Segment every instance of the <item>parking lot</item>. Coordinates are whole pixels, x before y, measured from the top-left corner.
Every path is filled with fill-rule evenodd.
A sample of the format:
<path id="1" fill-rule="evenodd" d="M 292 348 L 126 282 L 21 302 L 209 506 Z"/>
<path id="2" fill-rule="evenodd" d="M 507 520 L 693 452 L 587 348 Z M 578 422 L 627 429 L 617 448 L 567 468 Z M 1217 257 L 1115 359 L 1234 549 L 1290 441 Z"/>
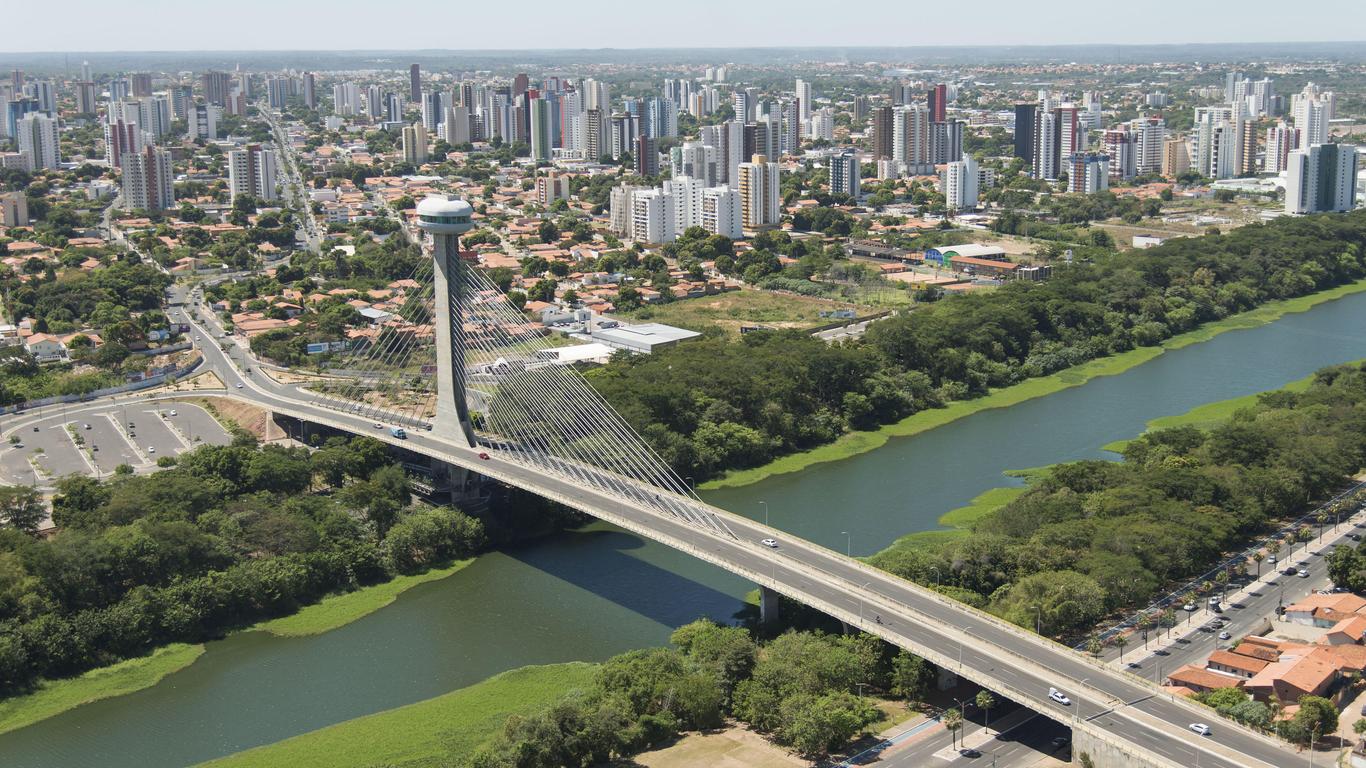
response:
<path id="1" fill-rule="evenodd" d="M 50 487 L 57 478 L 71 474 L 105 477 L 113 473 L 119 465 L 126 464 L 138 471 L 151 471 L 160 456 L 176 456 L 200 444 L 227 444 L 232 440 L 230 434 L 203 408 L 188 402 L 142 400 L 74 406 L 33 416 L 18 415 L 15 427 L 5 429 L 6 442 L 0 448 L 0 482 Z M 11 442 L 11 435 L 18 438 L 18 445 Z"/>

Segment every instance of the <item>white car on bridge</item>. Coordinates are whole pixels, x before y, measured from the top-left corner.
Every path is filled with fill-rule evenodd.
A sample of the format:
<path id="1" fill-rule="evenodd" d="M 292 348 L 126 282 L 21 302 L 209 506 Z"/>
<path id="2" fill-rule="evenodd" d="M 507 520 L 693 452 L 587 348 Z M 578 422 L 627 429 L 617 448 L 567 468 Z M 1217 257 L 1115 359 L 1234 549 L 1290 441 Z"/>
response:
<path id="1" fill-rule="evenodd" d="M 1070 706 L 1071 703 L 1070 698 L 1055 687 L 1050 687 L 1048 695 L 1050 699 L 1064 706 Z"/>

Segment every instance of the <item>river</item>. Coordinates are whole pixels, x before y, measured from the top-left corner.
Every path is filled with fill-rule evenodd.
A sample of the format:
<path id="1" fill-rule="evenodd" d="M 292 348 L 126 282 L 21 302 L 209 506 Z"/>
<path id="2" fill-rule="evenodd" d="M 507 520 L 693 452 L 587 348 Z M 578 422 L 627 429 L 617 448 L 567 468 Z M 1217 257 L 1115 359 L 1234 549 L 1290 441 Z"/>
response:
<path id="1" fill-rule="evenodd" d="M 679 553 L 599 523 L 543 542 L 487 555 L 451 577 L 411 589 L 392 605 L 345 627 L 315 637 L 283 638 L 248 632 L 214 643 L 196 663 L 145 691 L 94 703 L 0 737 L 0 764 L 8 768 L 171 768 L 210 759 L 359 716 L 428 698 L 519 666 L 573 660 L 599 660 L 628 649 L 666 643 L 672 628 L 703 615 L 727 620 L 740 609 L 749 584 Z M 773 525 L 827 545 L 866 556 L 905 533 L 933 528 L 941 514 L 1006 481 L 1002 471 L 1105 455 L 1099 446 L 1141 432 L 1147 420 L 1208 402 L 1275 388 L 1327 365 L 1366 357 L 1366 294 L 1356 294 L 1257 328 L 1236 331 L 1166 354 L 1137 368 L 1005 409 L 985 411 L 912 438 L 895 439 L 873 452 L 749 486 L 710 492 L 707 500 L 746 516 L 763 517 L 765 501 Z"/>

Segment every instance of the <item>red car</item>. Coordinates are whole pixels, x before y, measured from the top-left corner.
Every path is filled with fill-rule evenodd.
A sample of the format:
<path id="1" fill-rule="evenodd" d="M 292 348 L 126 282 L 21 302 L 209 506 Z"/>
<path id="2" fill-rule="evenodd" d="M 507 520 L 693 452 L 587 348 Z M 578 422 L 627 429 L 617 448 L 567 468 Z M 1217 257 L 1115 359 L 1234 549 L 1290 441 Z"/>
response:
<path id="1" fill-rule="evenodd" d="M 489 453 L 484 452 L 478 452 L 478 458 L 483 459 L 481 460 L 486 460 L 490 459 Z"/>

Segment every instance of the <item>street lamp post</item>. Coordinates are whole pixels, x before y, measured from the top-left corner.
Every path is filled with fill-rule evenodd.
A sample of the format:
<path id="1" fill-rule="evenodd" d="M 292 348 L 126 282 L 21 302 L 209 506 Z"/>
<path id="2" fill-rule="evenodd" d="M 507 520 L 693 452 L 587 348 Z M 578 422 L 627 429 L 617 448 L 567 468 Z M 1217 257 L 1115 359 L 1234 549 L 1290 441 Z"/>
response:
<path id="1" fill-rule="evenodd" d="M 846 536 L 846 556 L 851 558 L 851 534 L 846 531 L 841 531 L 842 534 Z"/>
<path id="2" fill-rule="evenodd" d="M 767 501 L 761 501 L 757 502 L 763 507 L 764 511 L 764 518 L 765 526 L 768 526 L 769 522 L 769 510 Z"/>

